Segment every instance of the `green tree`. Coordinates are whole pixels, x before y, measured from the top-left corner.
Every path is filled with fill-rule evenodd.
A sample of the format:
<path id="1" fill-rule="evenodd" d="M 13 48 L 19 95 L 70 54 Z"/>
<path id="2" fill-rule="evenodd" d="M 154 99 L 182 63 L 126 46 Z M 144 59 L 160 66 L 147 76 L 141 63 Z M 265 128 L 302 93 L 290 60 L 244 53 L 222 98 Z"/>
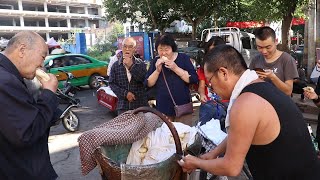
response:
<path id="1" fill-rule="evenodd" d="M 307 0 L 251 0 L 240 0 L 239 7 L 247 11 L 242 17 L 244 17 L 248 20 L 262 20 L 267 22 L 276 21 L 282 21 L 282 45 L 280 46 L 282 50 L 289 51 L 288 45 L 290 41 L 289 36 L 289 31 L 291 28 L 291 23 L 293 18 L 296 11 L 300 7 L 304 6 L 307 2 Z"/>
<path id="2" fill-rule="evenodd" d="M 106 15 L 109 20 L 113 21 L 118 20 L 121 22 L 127 22 L 129 19 L 133 23 L 137 22 L 146 26 L 146 28 L 150 28 L 151 30 L 158 29 L 161 31 L 164 31 L 164 28 L 168 27 L 170 22 L 178 18 L 177 14 L 174 11 L 171 5 L 172 3 L 168 0 L 160 0 L 156 1 L 146 0 L 104 0 L 104 6 L 106 9 Z"/>
<path id="3" fill-rule="evenodd" d="M 192 25 L 192 39 L 195 40 L 197 33 L 197 28 L 200 23 L 207 19 L 211 17 L 216 10 L 216 13 L 219 9 L 221 5 L 222 7 L 226 1 L 222 1 L 218 2 L 217 0 L 188 0 L 179 0 L 175 1 L 177 9 L 176 10 L 178 13 L 183 18 Z"/>

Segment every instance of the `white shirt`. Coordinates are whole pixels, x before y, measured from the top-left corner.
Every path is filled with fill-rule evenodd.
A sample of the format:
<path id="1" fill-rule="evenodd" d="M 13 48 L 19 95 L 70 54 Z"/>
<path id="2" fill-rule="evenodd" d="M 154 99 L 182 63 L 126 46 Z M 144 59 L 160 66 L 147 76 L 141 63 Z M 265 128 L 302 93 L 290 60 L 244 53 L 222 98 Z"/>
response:
<path id="1" fill-rule="evenodd" d="M 107 70 L 107 75 L 110 76 L 110 74 L 112 66 L 118 59 L 116 55 L 115 55 L 111 57 L 110 58 L 110 59 Z"/>

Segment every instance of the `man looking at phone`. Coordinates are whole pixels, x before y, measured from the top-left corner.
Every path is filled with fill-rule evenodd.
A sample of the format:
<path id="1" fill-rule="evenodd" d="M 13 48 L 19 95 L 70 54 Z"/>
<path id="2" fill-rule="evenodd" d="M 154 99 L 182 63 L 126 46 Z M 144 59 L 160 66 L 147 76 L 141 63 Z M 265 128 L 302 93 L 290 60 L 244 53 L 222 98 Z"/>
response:
<path id="1" fill-rule="evenodd" d="M 293 83 L 294 79 L 299 77 L 296 66 L 294 58 L 292 56 L 285 52 L 278 50 L 277 47 L 275 32 L 272 28 L 268 27 L 262 27 L 257 29 L 255 33 L 257 49 L 260 52 L 258 56 L 253 57 L 251 63 L 249 67 L 251 69 L 255 69 L 259 77 L 264 80 L 270 82 L 283 92 L 290 96 L 292 93 L 293 87 Z"/>

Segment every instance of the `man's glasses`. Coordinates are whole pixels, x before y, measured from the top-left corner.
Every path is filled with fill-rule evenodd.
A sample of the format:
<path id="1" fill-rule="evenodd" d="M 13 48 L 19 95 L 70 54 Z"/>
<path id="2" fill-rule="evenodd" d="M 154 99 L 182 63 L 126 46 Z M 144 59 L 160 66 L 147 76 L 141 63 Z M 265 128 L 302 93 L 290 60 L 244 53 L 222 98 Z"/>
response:
<path id="1" fill-rule="evenodd" d="M 219 71 L 220 68 L 217 68 L 213 73 L 213 75 L 209 78 L 208 82 L 211 83 L 211 81 L 216 72 Z"/>
<path id="2" fill-rule="evenodd" d="M 134 48 L 134 46 L 132 45 L 128 45 L 124 44 L 123 47 L 125 49 L 126 49 L 130 50 Z"/>
<path id="3" fill-rule="evenodd" d="M 213 77 L 215 74 L 213 74 L 208 81 L 210 84 Z"/>

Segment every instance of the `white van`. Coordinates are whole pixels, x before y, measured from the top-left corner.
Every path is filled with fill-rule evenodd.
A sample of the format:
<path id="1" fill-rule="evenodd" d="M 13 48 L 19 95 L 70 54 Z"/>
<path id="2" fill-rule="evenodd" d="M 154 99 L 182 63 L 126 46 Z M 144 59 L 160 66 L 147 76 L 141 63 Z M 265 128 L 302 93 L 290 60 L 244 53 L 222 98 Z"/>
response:
<path id="1" fill-rule="evenodd" d="M 201 41 L 204 42 L 208 42 L 211 38 L 213 36 L 219 36 L 224 39 L 225 43 L 232 46 L 240 52 L 243 56 L 248 66 L 249 66 L 252 57 L 256 55 L 258 52 L 256 48 L 255 39 L 255 38 L 254 34 L 246 32 L 240 31 L 240 29 L 236 27 L 224 27 L 220 28 L 216 28 L 204 29 L 201 34 Z"/>

